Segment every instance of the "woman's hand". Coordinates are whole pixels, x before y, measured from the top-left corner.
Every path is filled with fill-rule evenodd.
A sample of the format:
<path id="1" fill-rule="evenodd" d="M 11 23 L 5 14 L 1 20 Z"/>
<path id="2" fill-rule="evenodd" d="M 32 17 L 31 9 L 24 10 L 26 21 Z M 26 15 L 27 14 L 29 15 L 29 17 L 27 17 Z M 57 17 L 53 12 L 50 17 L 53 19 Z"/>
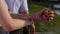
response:
<path id="1" fill-rule="evenodd" d="M 36 21 L 36 20 L 39 21 L 43 22 L 53 20 L 54 14 L 54 12 L 53 11 L 48 9 L 49 8 L 44 8 L 43 10 L 35 14 L 35 16 L 33 20 Z"/>

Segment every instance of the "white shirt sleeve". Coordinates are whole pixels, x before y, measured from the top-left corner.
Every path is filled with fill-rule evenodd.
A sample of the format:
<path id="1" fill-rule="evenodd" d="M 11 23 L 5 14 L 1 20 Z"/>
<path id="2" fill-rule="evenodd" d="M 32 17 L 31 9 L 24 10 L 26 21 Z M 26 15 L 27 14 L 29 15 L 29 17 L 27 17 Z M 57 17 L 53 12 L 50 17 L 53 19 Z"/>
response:
<path id="1" fill-rule="evenodd" d="M 12 12 L 17 14 L 19 10 L 20 7 L 20 12 L 25 10 L 29 11 L 28 10 L 27 0 L 5 0 L 7 4 L 10 11 L 12 11 Z"/>
<path id="2" fill-rule="evenodd" d="M 22 3 L 19 10 L 21 11 L 19 12 L 26 10 L 28 11 L 28 7 L 27 0 L 22 0 Z"/>

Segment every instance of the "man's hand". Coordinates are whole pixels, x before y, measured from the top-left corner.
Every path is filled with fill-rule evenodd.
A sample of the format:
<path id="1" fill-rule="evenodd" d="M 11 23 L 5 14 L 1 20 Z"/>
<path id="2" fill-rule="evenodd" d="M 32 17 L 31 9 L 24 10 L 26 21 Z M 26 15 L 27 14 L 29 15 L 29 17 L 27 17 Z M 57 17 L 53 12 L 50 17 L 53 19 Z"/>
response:
<path id="1" fill-rule="evenodd" d="M 36 13 L 34 19 L 35 20 L 43 22 L 53 20 L 54 14 L 54 12 L 53 11 L 48 9 L 49 8 L 45 8 L 40 12 Z"/>

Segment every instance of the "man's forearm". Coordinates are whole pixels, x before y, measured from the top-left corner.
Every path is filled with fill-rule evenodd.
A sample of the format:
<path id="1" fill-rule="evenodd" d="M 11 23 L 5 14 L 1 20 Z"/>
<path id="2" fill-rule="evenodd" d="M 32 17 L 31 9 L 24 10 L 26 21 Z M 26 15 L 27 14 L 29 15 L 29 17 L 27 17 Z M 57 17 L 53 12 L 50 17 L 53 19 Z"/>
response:
<path id="1" fill-rule="evenodd" d="M 33 16 L 35 15 L 31 14 L 26 15 L 28 14 L 14 14 L 12 13 L 10 14 L 12 18 L 17 19 L 33 19 Z"/>

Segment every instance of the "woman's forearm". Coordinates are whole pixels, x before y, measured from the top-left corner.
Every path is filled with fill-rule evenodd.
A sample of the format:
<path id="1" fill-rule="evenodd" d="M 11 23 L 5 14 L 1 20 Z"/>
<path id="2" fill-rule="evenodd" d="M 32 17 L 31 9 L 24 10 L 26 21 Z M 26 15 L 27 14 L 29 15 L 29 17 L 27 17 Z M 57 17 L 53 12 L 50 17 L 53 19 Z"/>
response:
<path id="1" fill-rule="evenodd" d="M 12 28 L 12 32 L 14 30 L 20 29 L 26 26 L 34 24 L 32 23 L 34 22 L 27 20 L 23 20 L 17 19 L 13 19 L 14 21 L 15 22 L 11 23 L 10 24 Z"/>

